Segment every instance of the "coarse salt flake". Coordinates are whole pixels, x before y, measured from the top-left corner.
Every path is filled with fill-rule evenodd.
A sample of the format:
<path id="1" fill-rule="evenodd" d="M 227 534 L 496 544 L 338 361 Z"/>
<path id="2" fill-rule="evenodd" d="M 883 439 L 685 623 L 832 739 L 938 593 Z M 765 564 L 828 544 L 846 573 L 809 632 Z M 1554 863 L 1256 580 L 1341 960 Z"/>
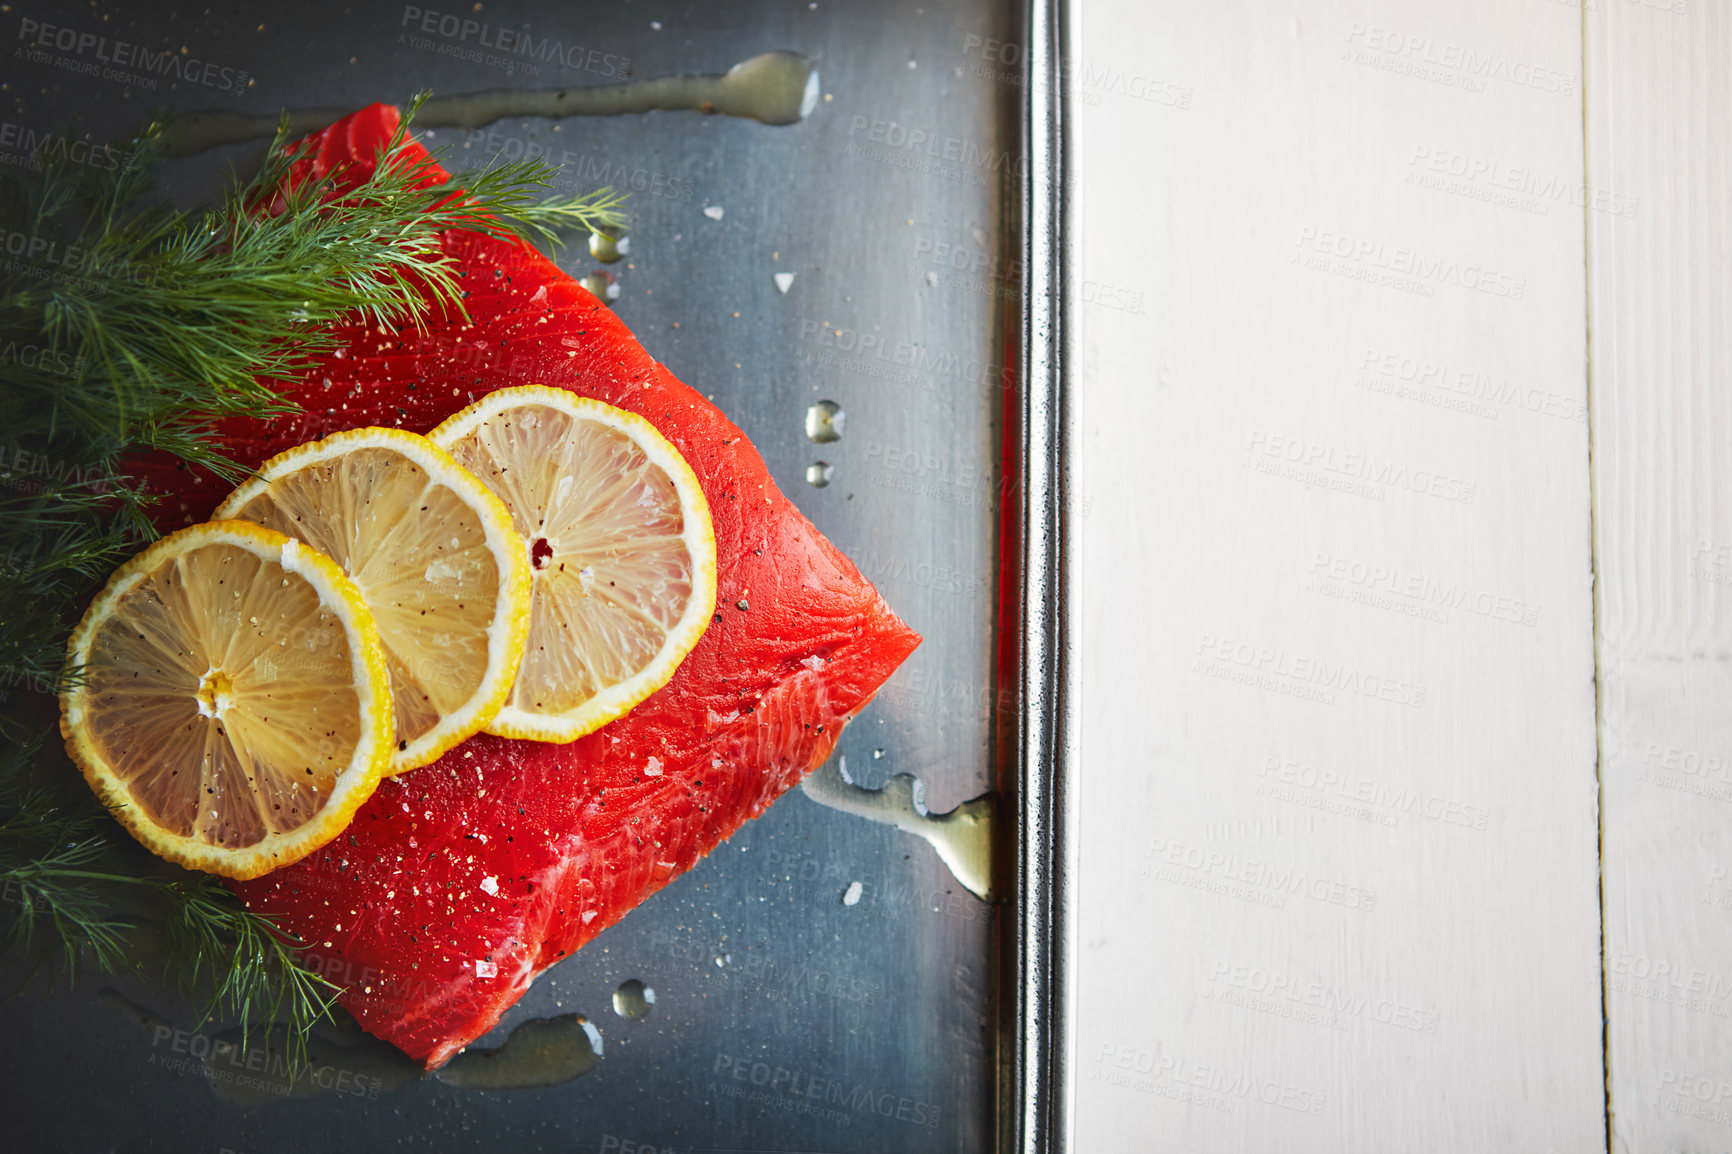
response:
<path id="1" fill-rule="evenodd" d="M 478 978 L 492 978 L 497 976 L 497 964 L 491 961 L 479 959 L 474 962 L 475 973 Z"/>
<path id="2" fill-rule="evenodd" d="M 492 876 L 488 876 L 483 878 L 479 885 L 480 889 L 491 896 L 497 895 L 499 889 L 496 877 Z"/>

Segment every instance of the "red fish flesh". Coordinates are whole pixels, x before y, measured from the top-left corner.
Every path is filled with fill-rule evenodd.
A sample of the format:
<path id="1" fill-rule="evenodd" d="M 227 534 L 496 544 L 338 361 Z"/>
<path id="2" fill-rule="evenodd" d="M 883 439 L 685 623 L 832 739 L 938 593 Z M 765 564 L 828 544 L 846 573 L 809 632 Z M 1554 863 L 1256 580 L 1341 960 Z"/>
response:
<path id="1" fill-rule="evenodd" d="M 340 1001 L 366 1029 L 433 1068 L 492 1027 L 541 971 L 575 951 L 694 863 L 828 757 L 844 725 L 920 642 L 860 574 L 778 491 L 756 450 L 722 413 L 651 358 L 610 310 L 530 246 L 452 231 L 443 246 L 459 262 L 470 320 L 432 323 L 424 333 L 346 328 L 342 348 L 288 392 L 306 411 L 274 421 L 230 420 L 220 430 L 231 454 L 250 465 L 299 443 L 364 424 L 424 431 L 494 388 L 527 383 L 556 385 L 642 414 L 677 446 L 698 476 L 712 509 L 719 564 L 719 602 L 712 625 L 668 683 L 626 717 L 575 743 L 562 745 L 476 736 L 431 765 L 384 783 L 343 834 L 309 859 L 233 887 L 245 902 L 303 940 L 305 963 L 347 988 Z M 367 171 L 399 122 L 395 108 L 374 104 L 315 136 L 314 173 Z M 155 460 L 145 472 L 167 496 L 160 513 L 163 528 L 206 519 L 227 488 L 213 477 Z"/>

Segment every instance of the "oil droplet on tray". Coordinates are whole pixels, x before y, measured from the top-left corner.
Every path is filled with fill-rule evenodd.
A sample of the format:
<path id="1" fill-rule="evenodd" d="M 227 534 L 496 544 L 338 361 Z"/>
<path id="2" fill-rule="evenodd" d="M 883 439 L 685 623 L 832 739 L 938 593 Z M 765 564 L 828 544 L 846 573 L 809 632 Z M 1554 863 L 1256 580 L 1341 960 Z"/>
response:
<path id="1" fill-rule="evenodd" d="M 818 461 L 807 467 L 806 478 L 810 485 L 817 488 L 827 487 L 831 482 L 835 466 L 823 461 Z"/>
<path id="2" fill-rule="evenodd" d="M 612 237 L 600 232 L 592 231 L 588 243 L 589 251 L 594 258 L 604 263 L 615 263 L 630 252 L 630 238 L 626 236 Z"/>
<path id="3" fill-rule="evenodd" d="M 503 1045 L 492 1049 L 470 1048 L 454 1057 L 450 1063 L 433 1073 L 435 1078 L 448 1085 L 491 1091 L 543 1088 L 564 1084 L 596 1068 L 603 1054 L 603 1040 L 598 1030 L 581 1014 L 571 1014 L 524 1022 L 513 1030 Z"/>
<path id="4" fill-rule="evenodd" d="M 614 277 L 604 270 L 598 269 L 586 275 L 579 280 L 580 285 L 605 303 L 610 304 L 618 299 L 619 287 Z"/>
<path id="5" fill-rule="evenodd" d="M 619 1016 L 633 1020 L 640 1020 L 645 1017 L 656 1002 L 655 990 L 638 979 L 630 979 L 620 984 L 613 996 L 613 1008 Z"/>
<path id="6" fill-rule="evenodd" d="M 673 75 L 599 86 L 561 86 L 539 89 L 500 89 L 432 97 L 423 104 L 416 119 L 416 130 L 447 128 L 477 129 L 505 118 L 561 118 L 577 115 L 606 116 L 664 110 L 688 110 L 754 119 L 770 125 L 792 125 L 808 117 L 820 100 L 821 82 L 815 61 L 792 51 L 770 51 L 740 62 L 723 74 Z M 192 155 L 212 147 L 256 139 L 272 139 L 282 116 L 287 115 L 291 137 L 323 129 L 351 111 L 348 107 L 326 106 L 247 114 L 220 108 L 180 114 L 163 134 L 162 147 L 169 158 Z"/>
<path id="7" fill-rule="evenodd" d="M 808 408 L 805 419 L 805 431 L 810 440 L 819 443 L 831 443 L 840 440 L 845 428 L 846 414 L 839 404 L 830 400 L 820 400 Z"/>
<path id="8" fill-rule="evenodd" d="M 348 1085 L 352 1094 L 360 1086 L 370 1097 L 417 1082 L 423 1074 L 421 1066 L 387 1043 L 364 1034 L 347 1014 L 339 1010 L 317 1027 L 300 1052 L 294 1048 L 288 1028 L 281 1024 L 255 1024 L 250 1031 L 236 1026 L 208 1035 L 195 1027 L 190 1031 L 194 1042 L 190 1049 L 216 1097 L 234 1106 L 251 1107 L 313 1097 Z M 161 1040 L 180 1030 L 112 988 L 104 988 L 97 997 Z"/>
<path id="9" fill-rule="evenodd" d="M 966 801 L 947 813 L 931 814 L 924 802 L 924 783 L 910 774 L 895 774 L 878 790 L 865 790 L 848 775 L 845 757 L 837 757 L 803 779 L 802 792 L 818 803 L 908 832 L 928 841 L 961 884 L 987 902 L 995 901 L 993 846 L 998 807 L 996 795 L 988 794 Z"/>

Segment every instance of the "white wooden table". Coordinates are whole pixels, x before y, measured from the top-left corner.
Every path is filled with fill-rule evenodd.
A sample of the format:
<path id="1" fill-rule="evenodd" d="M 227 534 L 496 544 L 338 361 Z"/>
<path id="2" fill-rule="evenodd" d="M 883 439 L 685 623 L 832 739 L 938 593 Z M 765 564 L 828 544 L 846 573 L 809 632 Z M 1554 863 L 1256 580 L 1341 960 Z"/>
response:
<path id="1" fill-rule="evenodd" d="M 1732 558 L 1732 3 L 1712 0 L 1468 0 L 1450 5 L 1312 0 L 1247 4 L 1073 0 L 1078 267 L 1077 369 L 1081 544 L 1080 848 L 1071 1147 L 1078 1151 L 1512 1151 L 1725 1151 L 1732 1142 Z"/>

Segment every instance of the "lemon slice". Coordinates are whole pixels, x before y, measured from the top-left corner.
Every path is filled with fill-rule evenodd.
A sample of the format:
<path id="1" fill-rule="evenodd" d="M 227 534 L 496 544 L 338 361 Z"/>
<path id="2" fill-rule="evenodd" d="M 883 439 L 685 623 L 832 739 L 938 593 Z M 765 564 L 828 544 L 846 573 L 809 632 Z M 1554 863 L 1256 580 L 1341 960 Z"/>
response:
<path id="1" fill-rule="evenodd" d="M 336 836 L 373 792 L 389 760 L 393 735 L 388 676 L 379 635 L 359 591 L 334 562 L 285 535 L 239 521 L 193 525 L 156 542 L 116 572 L 69 639 L 69 660 L 85 674 L 62 694 L 62 729 L 68 751 L 102 801 L 143 844 L 172 862 L 234 878 L 252 878 L 303 857 Z"/>
<path id="2" fill-rule="evenodd" d="M 428 435 L 502 498 L 533 561 L 530 638 L 509 699 L 487 731 L 508 737 L 570 742 L 621 716 L 668 681 L 710 622 L 716 595 L 715 542 L 709 507 L 695 475 L 679 453 L 646 419 L 555 387 L 524 386 L 497 390 L 444 422 Z"/>
<path id="3" fill-rule="evenodd" d="M 245 520 L 294 536 L 336 561 L 360 589 L 377 622 L 390 669 L 397 745 L 387 773 L 395 775 L 429 763 L 488 724 L 505 702 L 523 652 L 529 622 L 530 572 L 527 555 L 503 503 L 429 439 L 398 429 L 362 427 L 302 445 L 270 459 L 219 506 L 215 517 Z"/>

